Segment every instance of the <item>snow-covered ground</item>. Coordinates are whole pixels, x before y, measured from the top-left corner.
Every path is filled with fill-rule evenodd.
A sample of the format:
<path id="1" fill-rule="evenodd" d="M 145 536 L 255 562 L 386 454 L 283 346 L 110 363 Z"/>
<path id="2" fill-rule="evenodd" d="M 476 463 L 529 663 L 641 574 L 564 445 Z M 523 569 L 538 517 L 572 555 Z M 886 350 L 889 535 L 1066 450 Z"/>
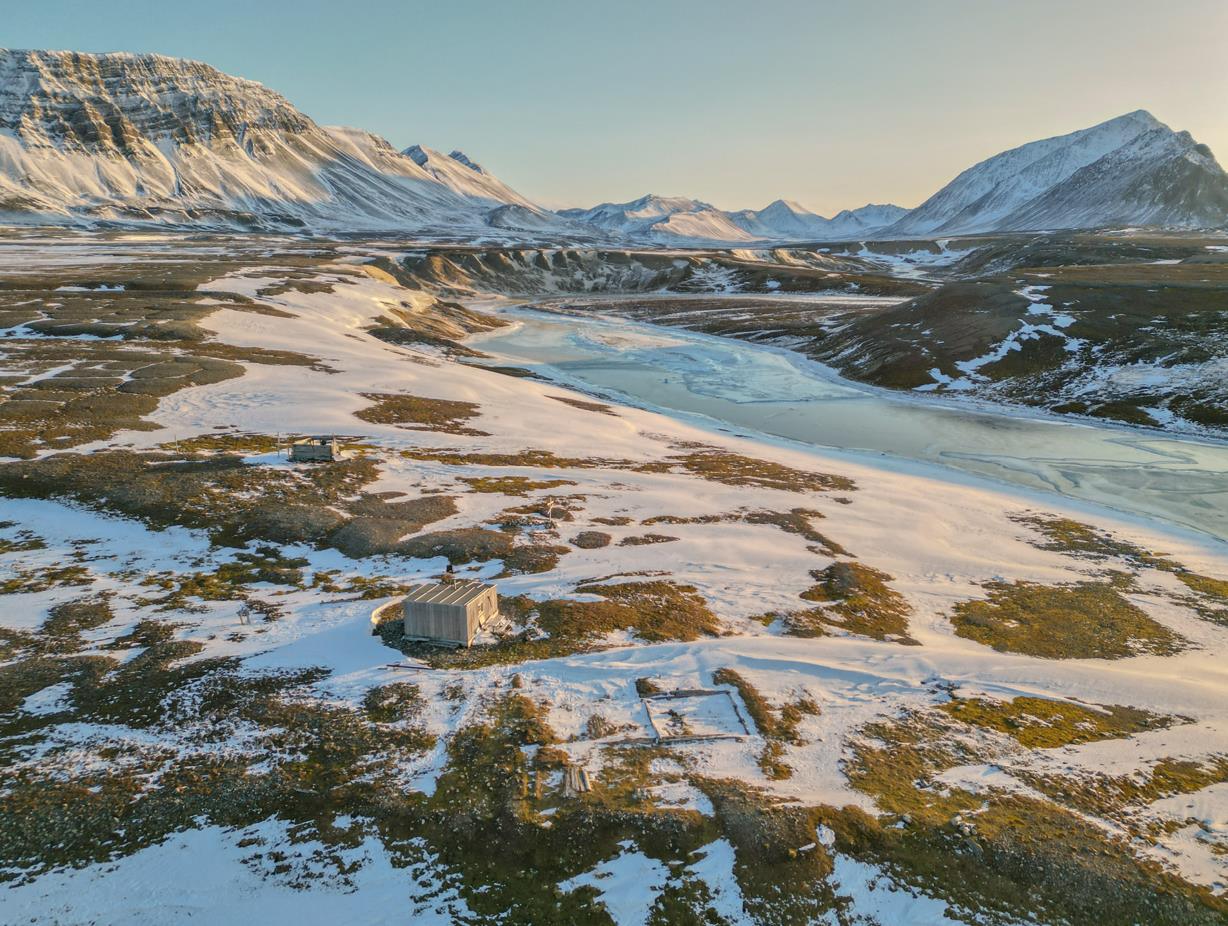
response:
<path id="1" fill-rule="evenodd" d="M 800 725 L 804 744 L 784 747 L 793 777 L 770 781 L 757 764 L 758 735 L 680 744 L 676 753 L 714 776 L 740 779 L 788 801 L 876 810 L 872 797 L 851 787 L 844 770 L 850 739 L 867 722 L 947 701 L 952 686 L 1002 697 L 1028 695 L 1100 704 L 1124 704 L 1194 720 L 1186 727 L 1034 754 L 1029 765 L 1130 772 L 1164 756 L 1203 758 L 1228 752 L 1228 631 L 1178 608 L 1147 604 L 1150 615 L 1195 644 L 1177 655 L 1106 660 L 1050 660 L 999 652 L 954 634 L 949 617 L 953 604 L 984 595 L 980 584 L 995 580 L 1059 583 L 1086 578 L 1086 563 L 1032 545 L 1010 516 L 1037 503 L 1006 488 L 886 467 L 833 452 L 754 440 L 648 410 L 615 405 L 609 414 L 555 400 L 585 398 L 552 384 L 495 374 L 450 360 L 436 351 L 387 344 L 365 330 L 392 308 L 421 308 L 429 300 L 361 269 L 358 257 L 318 269 L 333 291 L 258 293 L 278 278 L 279 267 L 210 281 L 208 289 L 241 294 L 279 310 L 278 316 L 221 309 L 204 322 L 221 343 L 309 353 L 328 368 L 246 364 L 243 377 L 173 393 L 150 416 L 164 430 L 124 433 L 98 444 L 145 448 L 226 428 L 265 434 L 293 432 L 363 434 L 382 468 L 374 491 L 455 493 L 459 512 L 430 529 L 479 525 L 515 502 L 499 495 L 465 491 L 460 476 L 510 475 L 569 480 L 584 509 L 562 534 L 594 527 L 613 536 L 608 548 L 570 550 L 550 572 L 499 579 L 500 593 L 562 598 L 595 576 L 663 575 L 698 589 L 727 634 L 688 642 L 646 643 L 624 634 L 607 649 L 510 666 L 414 674 L 426 697 L 428 729 L 446 738 L 469 716 L 444 702 L 443 687 L 460 682 L 471 704 L 518 673 L 527 692 L 545 704 L 570 760 L 601 774 L 600 746 L 574 736 L 598 704 L 606 720 L 649 735 L 634 680 L 653 675 L 680 687 L 710 687 L 714 670 L 733 667 L 775 705 L 805 694 L 822 708 Z M 192 916 L 193 921 L 404 922 L 413 897 L 433 896 L 413 922 L 452 922 L 465 904 L 449 890 L 432 891 L 429 858 L 417 869 L 394 868 L 375 839 L 354 850 L 356 896 L 325 885 L 297 890 L 245 863 L 241 839 L 284 840 L 280 822 L 271 819 L 248 833 L 209 827 L 185 832 L 119 861 L 54 872 L 0 894 L 0 920 L 153 923 Z M 278 595 L 286 616 L 254 633 L 231 639 L 240 622 L 237 602 L 213 602 L 179 619 L 178 637 L 203 644 L 200 656 L 238 656 L 252 669 L 324 666 L 331 674 L 316 685 L 321 697 L 359 704 L 368 690 L 393 679 L 386 665 L 400 656 L 369 633 L 373 601 L 339 600 L 309 588 Z M 112 639 L 151 612 L 117 573 L 144 574 L 227 560 L 198 533 L 177 527 L 160 532 L 61 502 L 0 500 L 0 519 L 37 531 L 47 547 L 22 554 L 24 564 L 50 565 L 87 537 L 94 588 L 114 594 L 115 621 L 89 632 L 91 641 Z M 918 647 L 840 633 L 811 639 L 787 636 L 754 618 L 796 607 L 815 570 L 832 562 L 803 538 L 767 524 L 733 520 L 641 526 L 644 518 L 691 519 L 745 510 L 788 511 L 794 507 L 819 511 L 818 527 L 862 562 L 886 573 L 915 609 L 908 628 Z M 545 450 L 566 458 L 654 461 L 697 443 L 803 470 L 851 478 L 856 491 L 819 493 L 727 484 L 679 472 L 646 472 L 614 467 L 457 467 L 401 455 L 399 451 L 462 447 L 467 451 Z M 1190 881 L 1224 891 L 1228 859 L 1203 837 L 1227 830 L 1222 784 L 1149 806 L 1156 819 L 1194 821 L 1159 838 L 1153 856 Z M 943 902 L 902 888 L 873 866 L 837 855 L 833 885 L 868 923 L 953 924 Z M 618 924 L 643 924 L 669 873 L 661 863 L 630 845 L 559 889 L 593 888 Z M 457 437 L 358 420 L 364 394 L 389 392 L 477 403 L 481 413 L 467 423 L 489 435 Z M 1096 524 L 1210 576 L 1228 576 L 1228 550 L 1196 535 L 1098 513 Z M 350 560 L 335 551 L 291 547 L 284 552 L 309 560 L 308 570 L 417 580 L 439 572 L 444 560 Z M 733 923 L 746 919 L 727 842 L 707 846 L 687 870 L 710 886 L 716 909 Z M 37 628 L 51 606 L 80 594 L 72 587 L 7 596 L 0 627 Z M 703 732 L 740 734 L 722 699 L 710 698 L 688 716 Z M 440 747 L 405 773 L 414 788 L 430 794 L 443 759 Z M 52 685 L 24 700 L 21 710 L 33 715 L 57 711 L 63 691 Z M 663 797 L 711 813 L 706 797 L 681 783 Z M 63 742 L 125 737 L 124 730 L 65 730 Z M 960 769 L 949 774 L 972 790 L 985 784 L 984 770 Z M 619 544 L 650 529 L 676 539 L 651 545 Z M 1087 521 L 1088 508 L 1053 501 L 1047 510 Z M 251 466 L 285 465 L 269 455 L 249 459 Z M 497 563 L 468 570 L 489 577 Z M 1037 287 L 1034 311 L 1047 315 Z"/>

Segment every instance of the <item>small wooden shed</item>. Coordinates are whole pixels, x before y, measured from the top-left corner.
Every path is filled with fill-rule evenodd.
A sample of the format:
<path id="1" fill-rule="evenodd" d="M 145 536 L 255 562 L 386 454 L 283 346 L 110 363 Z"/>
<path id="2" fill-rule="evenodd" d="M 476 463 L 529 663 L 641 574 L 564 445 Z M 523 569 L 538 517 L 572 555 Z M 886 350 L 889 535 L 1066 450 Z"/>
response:
<path id="1" fill-rule="evenodd" d="M 337 436 L 333 435 L 301 438 L 294 441 L 290 448 L 290 459 L 294 462 L 332 462 L 341 458 L 341 451 Z"/>
<path id="2" fill-rule="evenodd" d="M 498 617 L 498 596 L 494 586 L 475 581 L 458 582 L 424 584 L 411 587 L 404 598 L 404 633 L 407 638 L 427 640 L 469 647 L 479 631 Z"/>

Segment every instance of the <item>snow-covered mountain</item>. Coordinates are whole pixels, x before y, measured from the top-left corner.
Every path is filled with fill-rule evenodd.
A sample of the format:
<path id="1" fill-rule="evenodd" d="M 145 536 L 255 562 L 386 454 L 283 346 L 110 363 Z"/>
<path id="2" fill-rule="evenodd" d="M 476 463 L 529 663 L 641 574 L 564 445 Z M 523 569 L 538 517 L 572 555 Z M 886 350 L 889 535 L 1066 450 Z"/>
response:
<path id="1" fill-rule="evenodd" d="M 649 195 L 628 203 L 606 203 L 591 209 L 568 209 L 559 214 L 596 226 L 615 236 L 664 244 L 844 240 L 1001 231 L 1084 228 L 1126 225 L 1154 225 L 1187 228 L 1220 227 L 1228 223 L 1228 177 L 1209 149 L 1184 132 L 1175 132 L 1141 109 L 1071 134 L 1029 143 L 994 156 L 966 170 L 915 209 L 873 204 L 825 218 L 794 202 L 779 199 L 762 209 L 727 212 L 691 198 Z"/>
<path id="2" fill-rule="evenodd" d="M 812 237 L 828 220 L 793 201 L 779 199 L 760 210 L 743 210 L 729 214 L 730 219 L 739 227 L 756 237 L 763 238 L 790 237 L 795 238 Z"/>
<path id="3" fill-rule="evenodd" d="M 280 95 L 254 82 L 230 76 L 202 63 L 156 55 L 0 50 L 0 214 L 9 222 L 149 222 L 342 231 L 453 231 L 496 227 L 566 228 L 555 215 L 536 206 L 459 154 L 451 158 L 418 147 L 402 154 L 380 137 L 361 130 L 320 127 Z"/>
<path id="4" fill-rule="evenodd" d="M 827 218 L 808 210 L 793 201 L 777 200 L 762 210 L 746 210 L 731 214 L 731 219 L 741 227 L 761 238 L 777 240 L 825 239 L 832 240 L 864 237 L 896 221 L 908 211 L 902 207 L 889 204 L 871 204 L 855 209 L 842 211 L 832 218 Z"/>
<path id="5" fill-rule="evenodd" d="M 1196 143 L 1187 132 L 1175 132 L 1144 110 L 1139 110 L 1070 134 L 1033 142 L 1007 151 L 970 167 L 915 209 L 882 232 L 884 237 L 995 231 L 1093 227 L 1122 224 L 1191 227 L 1219 226 L 1228 220 L 1228 178 L 1207 147 Z"/>
<path id="6" fill-rule="evenodd" d="M 868 204 L 859 208 L 851 210 L 843 210 L 830 219 L 824 234 L 825 237 L 836 239 L 844 238 L 853 239 L 876 233 L 903 217 L 908 210 L 895 204 Z"/>
<path id="7" fill-rule="evenodd" d="M 588 209 L 578 208 L 560 210 L 559 215 L 572 220 L 586 223 L 615 236 L 664 243 L 682 243 L 688 240 L 701 241 L 749 241 L 757 237 L 734 223 L 728 214 L 706 203 L 683 197 L 665 197 L 649 194 L 629 203 L 605 203 Z"/>
<path id="8" fill-rule="evenodd" d="M 563 209 L 559 215 L 593 225 L 617 236 L 661 243 L 779 241 L 856 238 L 864 236 L 899 219 L 907 210 L 893 205 L 869 205 L 853 210 L 845 210 L 829 220 L 794 202 L 779 199 L 760 210 L 723 211 L 704 202 L 681 197 L 663 197 L 650 194 L 628 203 L 607 203 L 588 209 Z"/>
<path id="9" fill-rule="evenodd" d="M 1021 146 L 974 165 L 911 212 L 891 205 L 869 205 L 827 218 L 781 199 L 762 209 L 728 212 L 694 199 L 648 195 L 632 202 L 553 212 L 540 208 L 457 150 L 448 155 L 417 145 L 400 152 L 382 138 L 363 130 L 319 126 L 276 92 L 198 62 L 153 55 L 0 50 L 0 221 L 34 223 L 130 222 L 338 232 L 383 231 L 453 235 L 501 229 L 571 237 L 611 236 L 654 244 L 843 240 L 997 231 L 1140 225 L 1207 227 L 1228 224 L 1228 177 L 1207 148 L 1140 110 L 1078 132 Z"/>

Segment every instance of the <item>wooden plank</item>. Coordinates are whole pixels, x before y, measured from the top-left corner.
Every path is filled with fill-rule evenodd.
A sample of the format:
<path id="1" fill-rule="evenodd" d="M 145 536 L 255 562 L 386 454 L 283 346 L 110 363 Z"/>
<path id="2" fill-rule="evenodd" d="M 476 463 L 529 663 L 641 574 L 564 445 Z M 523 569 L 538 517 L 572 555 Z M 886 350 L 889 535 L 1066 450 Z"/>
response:
<path id="1" fill-rule="evenodd" d="M 748 725 L 741 712 L 736 701 L 733 697 L 731 692 L 727 690 L 722 691 L 729 699 L 734 712 L 746 735 L 750 737 L 751 733 Z"/>
<path id="2" fill-rule="evenodd" d="M 437 667 L 423 664 L 401 664 L 396 663 L 392 664 L 387 664 L 382 668 L 390 670 L 422 670 L 439 671 L 441 667 Z"/>
<path id="3" fill-rule="evenodd" d="M 658 700 L 663 700 L 687 698 L 693 697 L 714 696 L 729 693 L 724 689 L 676 689 L 666 692 L 662 692 L 645 696 L 647 699 Z"/>
<path id="4" fill-rule="evenodd" d="M 645 698 L 640 698 L 648 720 L 648 725 L 656 741 L 661 741 L 661 734 L 653 719 L 652 712 Z"/>

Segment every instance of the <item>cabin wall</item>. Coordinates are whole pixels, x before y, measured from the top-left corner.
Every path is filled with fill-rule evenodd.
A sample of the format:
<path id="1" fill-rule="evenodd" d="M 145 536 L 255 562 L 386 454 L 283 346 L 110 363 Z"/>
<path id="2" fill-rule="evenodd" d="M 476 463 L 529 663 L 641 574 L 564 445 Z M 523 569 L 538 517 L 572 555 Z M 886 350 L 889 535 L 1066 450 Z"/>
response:
<path id="1" fill-rule="evenodd" d="M 423 637 L 467 645 L 473 636 L 469 632 L 469 620 L 467 609 L 462 605 L 414 602 L 406 602 L 405 607 L 405 635 L 413 637 Z"/>
<path id="2" fill-rule="evenodd" d="M 305 462 L 316 461 L 331 461 L 337 457 L 333 447 L 327 446 L 295 444 L 291 446 L 291 461 Z"/>

